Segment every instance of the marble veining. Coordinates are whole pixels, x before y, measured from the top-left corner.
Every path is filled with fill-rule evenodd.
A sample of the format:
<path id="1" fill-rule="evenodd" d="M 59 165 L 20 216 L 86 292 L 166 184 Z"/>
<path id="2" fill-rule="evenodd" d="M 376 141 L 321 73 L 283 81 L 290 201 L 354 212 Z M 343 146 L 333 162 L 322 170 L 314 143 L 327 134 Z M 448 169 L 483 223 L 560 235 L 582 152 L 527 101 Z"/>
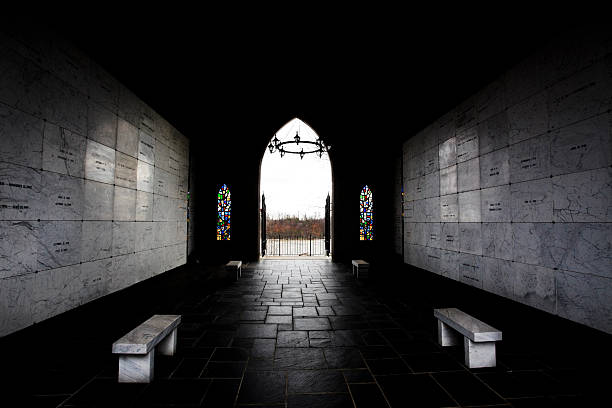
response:
<path id="1" fill-rule="evenodd" d="M 125 254 L 133 254 L 136 249 L 136 224 L 133 222 L 122 222 L 114 221 L 112 228 L 112 253 L 113 257 Z"/>
<path id="2" fill-rule="evenodd" d="M 478 135 L 476 126 L 461 132 L 457 131 L 456 141 L 457 157 L 457 162 L 460 163 L 474 158 L 478 156 L 479 152 L 479 142 Z"/>
<path id="3" fill-rule="evenodd" d="M 110 111 L 94 102 L 90 102 L 88 105 L 88 129 L 87 134 L 88 138 L 109 147 L 113 149 L 116 147 L 117 135 L 117 118 L 116 114 Z"/>
<path id="4" fill-rule="evenodd" d="M 82 225 L 81 256 L 81 262 L 87 262 L 107 258 L 112 256 L 113 223 L 110 221 L 83 221 Z"/>
<path id="5" fill-rule="evenodd" d="M 181 315 L 155 315 L 142 323 L 113 343 L 112 350 L 113 353 L 130 354 L 145 354 L 149 352 L 181 323 Z"/>
<path id="6" fill-rule="evenodd" d="M 119 116 L 117 124 L 117 143 L 116 150 L 132 157 L 137 158 L 138 156 L 138 148 L 139 142 L 138 129 L 128 121 Z"/>
<path id="7" fill-rule="evenodd" d="M 459 222 L 481 222 L 481 190 L 476 190 L 462 193 L 459 193 L 458 197 L 459 211 Z"/>
<path id="8" fill-rule="evenodd" d="M 555 177 L 552 180 L 553 212 L 553 218 L 555 222 L 612 222 L 612 167 L 577 173 L 573 173 Z"/>
<path id="9" fill-rule="evenodd" d="M 508 184 L 510 180 L 509 155 L 509 149 L 507 147 L 484 155 L 480 157 L 480 187 L 485 188 Z"/>
<path id="10" fill-rule="evenodd" d="M 514 249 L 513 239 L 512 224 L 506 223 L 496 223 L 483 223 L 482 226 L 483 255 L 490 257 L 509 261 L 513 260 L 513 247 Z"/>
<path id="11" fill-rule="evenodd" d="M 484 341 L 497 341 L 502 340 L 502 333 L 498 330 L 474 317 L 469 315 L 462 311 L 456 308 L 448 308 L 444 309 L 434 309 L 434 316 L 473 341 L 477 342 Z"/>
<path id="12" fill-rule="evenodd" d="M 13 163 L 39 169 L 42 167 L 42 147 L 43 121 L 27 114 L 13 109 L 7 106 L 0 104 L 0 141 L 0 161 Z"/>
<path id="13" fill-rule="evenodd" d="M 42 169 L 81 178 L 85 176 L 85 159 L 87 147 L 87 140 L 83 136 L 47 122 L 46 121 L 44 129 Z"/>
<path id="14" fill-rule="evenodd" d="M 514 284 L 516 280 L 516 269 L 513 267 L 514 263 L 496 258 L 482 257 L 483 277 L 483 289 L 507 298 L 513 298 L 514 292 Z"/>
<path id="15" fill-rule="evenodd" d="M 136 190 L 115 186 L 114 193 L 114 197 L 113 216 L 114 220 L 123 221 L 134 221 L 136 213 Z"/>
<path id="16" fill-rule="evenodd" d="M 114 186 L 111 184 L 100 183 L 95 181 L 85 180 L 84 199 L 84 211 L 83 218 L 86 220 L 102 220 L 111 221 L 113 218 L 114 196 Z"/>
<path id="17" fill-rule="evenodd" d="M 480 162 L 478 157 L 461 163 L 457 164 L 457 180 L 458 192 L 470 191 L 480 188 Z"/>
<path id="18" fill-rule="evenodd" d="M 529 265 L 516 262 L 513 264 L 515 271 L 515 279 L 513 287 L 513 298 L 520 302 L 551 313 L 555 312 L 556 304 L 556 300 L 554 271 L 551 269 L 534 265 Z"/>
<path id="19" fill-rule="evenodd" d="M 35 220 L 39 218 L 41 209 L 40 206 L 41 172 L 31 168 L 8 163 L 0 162 L 0 220 Z"/>
<path id="20" fill-rule="evenodd" d="M 136 198 L 136 210 L 135 217 L 136 221 L 153 221 L 153 194 L 138 190 Z"/>
<path id="21" fill-rule="evenodd" d="M 458 223 L 459 230 L 460 242 L 460 252 L 478 255 L 482 255 L 482 248 L 481 223 Z"/>
<path id="22" fill-rule="evenodd" d="M 546 92 L 542 91 L 530 97 L 522 102 L 510 107 L 508 110 L 509 134 L 510 144 L 514 144 L 545 133 L 548 129 L 548 120 L 547 97 Z"/>
<path id="23" fill-rule="evenodd" d="M 128 188 L 135 189 L 137 188 L 137 178 L 138 160 L 135 158 L 120 152 L 116 152 L 115 177 L 115 185 Z"/>
<path id="24" fill-rule="evenodd" d="M 41 205 L 40 220 L 82 220 L 83 216 L 84 186 L 84 180 L 59 173 L 42 171 L 42 186 L 40 195 L 41 199 Z"/>
<path id="25" fill-rule="evenodd" d="M 535 180 L 511 185 L 510 191 L 512 216 L 511 220 L 514 222 L 552 222 L 553 216 L 552 182 L 550 178 Z"/>
<path id="26" fill-rule="evenodd" d="M 503 111 L 483 121 L 479 124 L 477 129 L 479 138 L 479 152 L 481 156 L 488 153 L 505 147 L 508 145 L 509 137 L 509 125 L 507 113 Z"/>
<path id="27" fill-rule="evenodd" d="M 109 147 L 92 140 L 87 140 L 87 150 L 85 158 L 85 178 L 91 180 L 110 184 L 114 184 L 115 174 L 115 150 Z"/>
<path id="28" fill-rule="evenodd" d="M 481 192 L 481 214 L 483 222 L 501 222 L 505 223 L 510 222 L 511 218 L 510 203 L 510 186 L 505 185 L 503 186 L 484 189 Z"/>
<path id="29" fill-rule="evenodd" d="M 0 279 L 23 274 L 36 272 L 37 268 L 37 247 L 36 243 L 37 231 L 37 222 L 23 221 L 0 221 Z"/>
<path id="30" fill-rule="evenodd" d="M 38 271 L 43 270 L 78 264 L 81 260 L 82 222 L 78 221 L 42 221 L 38 223 L 37 254 Z"/>
<path id="31" fill-rule="evenodd" d="M 548 177 L 551 175 L 550 168 L 550 134 L 544 134 L 544 135 L 527 140 L 510 146 L 510 182 L 515 183 Z"/>

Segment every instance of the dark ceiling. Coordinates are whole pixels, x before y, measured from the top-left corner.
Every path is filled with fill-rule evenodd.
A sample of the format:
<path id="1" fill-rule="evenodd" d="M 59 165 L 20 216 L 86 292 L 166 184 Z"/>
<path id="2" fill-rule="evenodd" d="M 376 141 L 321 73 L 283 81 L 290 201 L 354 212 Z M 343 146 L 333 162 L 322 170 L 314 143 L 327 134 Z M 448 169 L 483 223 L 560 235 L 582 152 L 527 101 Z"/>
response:
<path id="1" fill-rule="evenodd" d="M 226 24 L 215 22 L 214 15 L 201 20 L 196 17 L 137 18 L 131 15 L 82 19 L 49 18 L 46 23 L 74 42 L 187 136 L 191 138 L 252 137 L 258 141 L 268 138 L 287 121 L 296 116 L 306 121 L 329 142 L 335 142 L 349 135 L 360 140 L 373 136 L 399 141 L 413 134 L 494 79 L 541 44 L 576 23 L 567 19 L 545 19 L 540 15 L 490 19 L 481 16 L 471 19 L 430 19 L 422 22 L 419 17 L 368 20 L 340 18 L 286 20 L 282 23 L 250 22 L 223 20 Z"/>

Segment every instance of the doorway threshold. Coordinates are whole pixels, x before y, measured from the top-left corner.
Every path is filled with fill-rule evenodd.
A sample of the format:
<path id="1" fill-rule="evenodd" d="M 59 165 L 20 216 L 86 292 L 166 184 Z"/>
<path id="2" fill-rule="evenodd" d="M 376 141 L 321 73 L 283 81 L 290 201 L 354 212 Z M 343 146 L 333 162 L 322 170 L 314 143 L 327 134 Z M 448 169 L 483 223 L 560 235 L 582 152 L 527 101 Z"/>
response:
<path id="1" fill-rule="evenodd" d="M 259 259 L 264 260 L 306 260 L 304 261 L 313 260 L 327 260 L 331 261 L 331 256 L 323 256 L 325 255 L 318 256 L 282 256 L 266 255 L 262 257 Z"/>

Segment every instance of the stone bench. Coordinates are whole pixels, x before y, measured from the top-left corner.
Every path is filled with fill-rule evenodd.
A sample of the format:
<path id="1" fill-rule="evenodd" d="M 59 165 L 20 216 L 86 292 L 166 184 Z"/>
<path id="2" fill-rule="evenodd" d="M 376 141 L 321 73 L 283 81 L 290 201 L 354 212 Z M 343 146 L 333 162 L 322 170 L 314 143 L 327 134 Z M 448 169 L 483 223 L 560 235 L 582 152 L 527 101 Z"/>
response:
<path id="1" fill-rule="evenodd" d="M 235 273 L 235 280 L 239 280 L 237 279 L 241 277 L 241 270 L 242 262 L 240 261 L 229 261 L 225 266 L 226 270 L 231 271 L 229 272 Z"/>
<path id="2" fill-rule="evenodd" d="M 148 383 L 153 380 L 154 360 L 155 349 L 162 355 L 175 355 L 177 339 L 177 327 L 181 321 L 181 315 L 154 315 L 115 342 L 112 347 L 112 354 L 119 354 L 119 363 L 118 382 L 123 383 Z"/>
<path id="3" fill-rule="evenodd" d="M 469 368 L 492 367 L 496 367 L 496 355 L 495 342 L 502 339 L 502 332 L 492 327 L 456 308 L 447 308 L 445 309 L 434 309 L 434 315 L 438 320 L 438 341 L 441 346 L 449 346 L 456 345 L 460 340 L 459 334 L 463 335 L 464 339 L 464 351 L 465 363 Z"/>
<path id="4" fill-rule="evenodd" d="M 369 263 L 363 260 L 352 260 L 352 270 L 354 277 L 355 275 L 358 280 L 360 277 L 360 272 L 362 276 L 363 277 L 368 277 L 369 271 Z"/>

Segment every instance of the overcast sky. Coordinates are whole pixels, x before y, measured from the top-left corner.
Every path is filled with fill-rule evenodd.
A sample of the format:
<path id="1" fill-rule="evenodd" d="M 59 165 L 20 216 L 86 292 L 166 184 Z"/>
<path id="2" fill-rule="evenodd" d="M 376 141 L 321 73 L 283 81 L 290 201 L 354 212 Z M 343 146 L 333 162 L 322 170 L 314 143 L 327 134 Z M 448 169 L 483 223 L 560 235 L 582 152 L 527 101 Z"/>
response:
<path id="1" fill-rule="evenodd" d="M 262 161 L 261 172 L 261 192 L 265 194 L 268 218 L 277 218 L 283 215 L 299 215 L 301 219 L 306 215 L 310 217 L 324 217 L 324 210 L 326 197 L 331 191 L 331 168 L 328 155 L 324 153 L 322 159 L 316 154 L 306 154 L 302 160 L 298 155 L 286 154 L 281 158 L 277 150 L 272 155 L 267 149 Z M 293 140 L 297 129 L 302 140 L 316 141 L 317 135 L 308 125 L 298 119 L 294 119 L 281 128 L 276 135 L 280 141 Z M 299 151 L 303 147 L 305 151 L 317 148 L 313 145 L 300 145 L 291 144 L 285 145 L 285 149 Z"/>

